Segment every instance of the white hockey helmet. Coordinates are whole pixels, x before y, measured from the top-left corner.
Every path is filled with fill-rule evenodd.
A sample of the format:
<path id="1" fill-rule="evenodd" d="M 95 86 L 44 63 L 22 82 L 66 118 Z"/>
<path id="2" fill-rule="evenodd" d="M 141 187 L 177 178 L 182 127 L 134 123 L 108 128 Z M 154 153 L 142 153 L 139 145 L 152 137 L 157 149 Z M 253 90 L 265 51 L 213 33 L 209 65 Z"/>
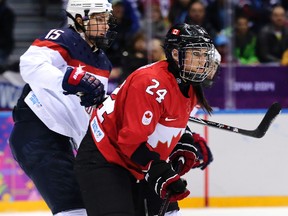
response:
<path id="1" fill-rule="evenodd" d="M 106 12 L 111 13 L 112 11 L 112 4 L 107 1 L 109 0 L 69 0 L 68 2 L 66 11 L 72 15 L 75 19 L 77 14 L 81 15 L 83 17 L 88 16 L 94 13 L 102 13 Z M 70 19 L 68 21 L 69 24 L 74 25 L 74 21 Z"/>
<path id="2" fill-rule="evenodd" d="M 111 11 L 112 13 L 112 4 L 107 1 L 109 0 L 69 0 L 67 5 L 67 9 L 66 9 L 68 20 L 68 24 L 74 26 L 77 30 L 81 29 L 81 33 L 86 31 L 86 25 L 89 20 L 90 15 L 100 13 L 107 13 L 111 15 L 112 16 Z M 76 21 L 77 17 L 81 17 L 84 23 L 82 28 L 78 23 L 77 25 Z M 101 44 L 97 44 L 98 47 L 104 48 L 105 47 L 101 47 Z M 112 37 L 115 37 L 114 33 Z M 98 39 L 97 37 L 97 42 L 99 43 Z M 109 46 L 110 44 L 110 38 L 109 40 Z M 110 33 L 111 36 L 111 32 L 106 32 Z M 94 36 L 93 41 L 95 38 Z M 104 42 L 107 43 L 107 41 Z"/>

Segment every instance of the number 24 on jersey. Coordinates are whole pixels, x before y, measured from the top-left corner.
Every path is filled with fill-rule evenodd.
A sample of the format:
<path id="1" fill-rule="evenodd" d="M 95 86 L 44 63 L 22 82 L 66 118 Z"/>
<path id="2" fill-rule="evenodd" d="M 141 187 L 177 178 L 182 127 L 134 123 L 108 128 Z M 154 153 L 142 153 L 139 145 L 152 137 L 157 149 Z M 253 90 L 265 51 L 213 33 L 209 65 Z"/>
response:
<path id="1" fill-rule="evenodd" d="M 156 79 L 152 79 L 152 81 L 154 84 L 149 86 L 146 88 L 146 92 L 151 95 L 154 95 L 155 94 L 159 96 L 155 99 L 160 103 L 161 103 L 167 93 L 167 90 L 165 89 L 156 89 L 159 87 L 159 83 Z"/>

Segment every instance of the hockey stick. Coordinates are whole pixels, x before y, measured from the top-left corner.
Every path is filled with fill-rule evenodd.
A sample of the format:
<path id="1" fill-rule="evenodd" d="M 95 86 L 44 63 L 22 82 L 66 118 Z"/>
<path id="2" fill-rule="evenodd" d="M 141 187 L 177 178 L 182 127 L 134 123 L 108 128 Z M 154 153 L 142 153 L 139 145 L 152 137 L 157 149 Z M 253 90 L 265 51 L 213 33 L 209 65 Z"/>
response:
<path id="1" fill-rule="evenodd" d="M 169 199 L 170 197 L 171 196 L 169 190 L 166 194 L 166 195 L 161 206 L 159 211 L 158 216 L 164 216 L 170 203 Z"/>
<path id="2" fill-rule="evenodd" d="M 159 210 L 158 216 L 164 216 L 167 210 L 170 203 L 170 198 L 171 194 L 169 190 L 166 194 L 164 200 L 163 198 L 163 202 Z M 180 158 L 179 156 L 177 167 L 177 171 L 178 173 L 182 170 L 184 163 L 184 159 L 182 155 Z"/>
<path id="3" fill-rule="evenodd" d="M 194 117 L 189 116 L 189 121 L 198 123 L 204 125 L 214 127 L 220 129 L 226 130 L 232 132 L 238 133 L 243 135 L 252 137 L 257 138 L 261 138 L 264 136 L 272 122 L 281 111 L 281 106 L 278 102 L 274 102 L 267 111 L 264 117 L 258 126 L 255 130 L 249 130 L 243 129 L 236 127 L 227 125 L 220 123 L 215 122 Z"/>

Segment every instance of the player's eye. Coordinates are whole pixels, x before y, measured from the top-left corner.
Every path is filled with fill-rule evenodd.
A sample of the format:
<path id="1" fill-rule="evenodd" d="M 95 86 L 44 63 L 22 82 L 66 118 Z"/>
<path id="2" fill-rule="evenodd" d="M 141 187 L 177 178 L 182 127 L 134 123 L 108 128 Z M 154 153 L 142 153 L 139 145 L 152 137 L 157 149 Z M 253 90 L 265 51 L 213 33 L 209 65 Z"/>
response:
<path id="1" fill-rule="evenodd" d="M 202 54 L 198 51 L 193 51 L 192 54 L 193 56 L 200 57 L 201 55 Z"/>

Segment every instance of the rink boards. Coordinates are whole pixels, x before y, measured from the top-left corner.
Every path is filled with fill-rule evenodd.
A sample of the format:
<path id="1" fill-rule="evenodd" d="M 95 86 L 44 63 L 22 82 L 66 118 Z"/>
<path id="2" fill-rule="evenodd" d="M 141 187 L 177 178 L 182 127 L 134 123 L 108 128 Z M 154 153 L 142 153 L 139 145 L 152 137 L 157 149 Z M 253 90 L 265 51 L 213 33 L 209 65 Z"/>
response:
<path id="1" fill-rule="evenodd" d="M 214 156 L 214 160 L 207 170 L 203 171 L 199 170 L 193 170 L 185 175 L 191 195 L 186 199 L 180 202 L 180 206 L 185 208 L 206 206 L 215 207 L 264 206 L 288 206 L 288 172 L 286 171 L 288 166 L 288 111 L 284 109 L 273 123 L 264 137 L 260 139 L 252 138 L 218 129 L 205 127 L 194 123 L 189 123 L 192 130 L 201 134 L 206 137 Z M 0 212 L 7 211 L 24 211 L 47 210 L 47 207 L 41 198 L 33 184 L 21 170 L 15 162 L 11 155 L 7 140 L 11 131 L 13 124 L 10 112 L 0 112 Z M 266 110 L 244 110 L 240 111 L 218 111 L 211 117 L 201 114 L 198 117 L 242 128 L 251 130 L 255 129 L 260 122 Z"/>

